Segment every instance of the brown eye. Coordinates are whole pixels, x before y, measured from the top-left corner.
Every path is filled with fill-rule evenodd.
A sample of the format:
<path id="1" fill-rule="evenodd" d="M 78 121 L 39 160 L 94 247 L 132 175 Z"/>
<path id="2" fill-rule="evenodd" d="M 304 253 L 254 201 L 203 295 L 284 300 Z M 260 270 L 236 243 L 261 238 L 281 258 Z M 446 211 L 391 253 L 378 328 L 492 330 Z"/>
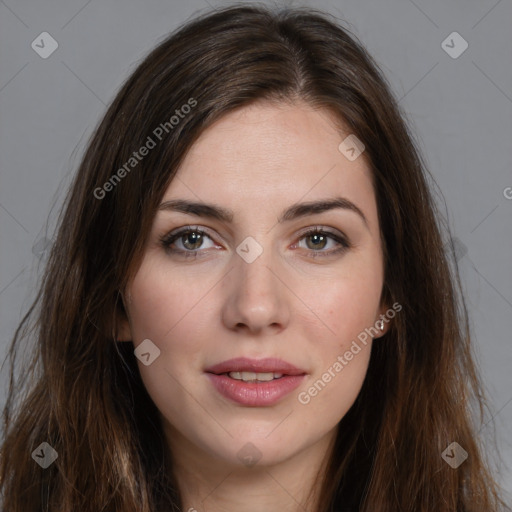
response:
<path id="1" fill-rule="evenodd" d="M 180 239 L 183 245 L 186 249 L 191 250 L 199 249 L 203 242 L 203 236 L 200 232 L 190 231 L 183 235 L 182 235 Z"/>
<path id="2" fill-rule="evenodd" d="M 305 239 L 305 249 L 307 249 L 312 257 L 327 257 L 344 252 L 351 246 L 347 239 L 342 235 L 318 228 L 314 228 L 302 234 L 300 238 L 298 246 L 301 247 L 301 242 Z M 331 248 L 327 246 L 331 244 Z"/>
<path id="3" fill-rule="evenodd" d="M 308 241 L 312 242 L 311 243 L 311 245 L 307 241 L 306 244 L 311 250 L 322 249 L 326 247 L 327 241 L 329 237 L 327 237 L 323 235 L 318 233 L 315 233 L 304 238 Z"/>
<path id="4" fill-rule="evenodd" d="M 193 255 L 198 253 L 200 249 L 212 248 L 214 245 L 210 236 L 204 231 L 197 228 L 188 227 L 177 232 L 166 235 L 160 241 L 165 250 L 172 253 L 180 253 L 186 255 Z M 211 245 L 206 247 L 204 245 L 207 240 L 211 240 Z"/>

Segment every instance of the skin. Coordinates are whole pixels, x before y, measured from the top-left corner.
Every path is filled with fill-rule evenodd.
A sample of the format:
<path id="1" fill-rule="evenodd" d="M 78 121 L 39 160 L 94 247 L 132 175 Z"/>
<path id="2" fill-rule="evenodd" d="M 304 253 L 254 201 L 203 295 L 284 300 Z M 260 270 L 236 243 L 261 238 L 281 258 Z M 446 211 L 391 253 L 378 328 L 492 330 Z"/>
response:
<path id="1" fill-rule="evenodd" d="M 308 390 L 366 328 L 372 326 L 389 307 L 380 303 L 384 270 L 376 202 L 369 168 L 363 155 L 351 162 L 337 148 L 349 132 L 341 133 L 327 110 L 315 110 L 304 103 L 278 104 L 260 102 L 228 114 L 204 131 L 187 155 L 162 200 L 181 199 L 211 203 L 233 210 L 233 223 L 171 211 L 157 212 L 141 266 L 122 297 L 128 317 L 122 322 L 121 339 L 133 341 L 135 347 L 148 338 L 162 351 L 148 367 L 139 362 L 143 382 L 160 412 L 185 510 L 252 512 L 256 510 L 285 511 L 314 510 L 314 504 L 305 501 L 320 467 L 324 467 L 340 421 L 357 398 L 367 371 L 372 340 L 317 394 L 306 406 L 298 401 L 298 393 Z M 304 383 L 276 404 L 266 407 L 251 407 L 233 403 L 215 391 L 204 371 L 207 367 L 239 355 L 253 358 L 278 357 L 306 371 Z M 277 224 L 278 216 L 292 204 L 336 197 L 341 195 L 356 204 L 367 219 L 367 225 L 353 210 L 336 209 Z M 196 259 L 166 251 L 159 238 L 188 225 L 208 231 L 197 245 L 190 236 L 176 239 L 173 249 L 199 253 Z M 323 243 L 301 235 L 306 229 L 316 226 L 344 235 L 352 246 L 341 253 L 332 253 L 340 244 L 328 237 Z M 253 263 L 246 263 L 235 250 L 250 235 L 264 250 Z M 250 441 L 262 456 L 254 467 L 246 467 L 236 455 Z"/>

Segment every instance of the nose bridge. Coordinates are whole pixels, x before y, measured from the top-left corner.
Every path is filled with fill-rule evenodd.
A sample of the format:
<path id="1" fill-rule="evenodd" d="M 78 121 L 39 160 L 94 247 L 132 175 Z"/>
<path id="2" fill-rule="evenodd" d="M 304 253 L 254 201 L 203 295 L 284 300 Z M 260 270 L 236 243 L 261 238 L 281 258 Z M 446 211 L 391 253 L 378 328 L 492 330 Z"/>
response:
<path id="1" fill-rule="evenodd" d="M 268 243 L 264 250 L 262 245 L 257 245 L 254 239 L 242 242 L 237 249 L 237 255 L 236 268 L 235 272 L 237 281 L 236 286 L 240 291 L 244 297 L 248 297 L 252 300 L 256 299 L 269 301 L 274 298 L 277 292 L 276 288 L 275 265 L 276 256 L 272 254 L 272 249 Z"/>
<path id="2" fill-rule="evenodd" d="M 288 319 L 286 299 L 282 282 L 275 276 L 280 272 L 276 267 L 279 258 L 273 252 L 270 246 L 265 247 L 248 236 L 237 248 L 237 254 L 233 255 L 235 268 L 228 278 L 230 282 L 229 289 L 224 311 L 226 323 L 232 327 L 244 325 L 252 331 L 264 329 L 268 326 L 284 325 Z M 266 237 L 268 242 L 271 237 Z"/>

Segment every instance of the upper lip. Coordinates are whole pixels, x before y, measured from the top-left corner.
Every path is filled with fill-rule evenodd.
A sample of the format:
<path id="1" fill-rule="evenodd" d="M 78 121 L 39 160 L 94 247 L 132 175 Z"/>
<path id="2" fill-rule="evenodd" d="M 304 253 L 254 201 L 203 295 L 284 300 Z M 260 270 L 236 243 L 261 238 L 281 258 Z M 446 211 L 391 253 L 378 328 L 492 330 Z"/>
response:
<path id="1" fill-rule="evenodd" d="M 207 368 L 205 372 L 217 374 L 217 375 L 225 373 L 234 372 L 274 373 L 280 373 L 284 375 L 302 375 L 306 373 L 304 370 L 300 369 L 289 363 L 280 359 L 275 358 L 253 359 L 243 357 L 239 357 L 221 362 Z"/>

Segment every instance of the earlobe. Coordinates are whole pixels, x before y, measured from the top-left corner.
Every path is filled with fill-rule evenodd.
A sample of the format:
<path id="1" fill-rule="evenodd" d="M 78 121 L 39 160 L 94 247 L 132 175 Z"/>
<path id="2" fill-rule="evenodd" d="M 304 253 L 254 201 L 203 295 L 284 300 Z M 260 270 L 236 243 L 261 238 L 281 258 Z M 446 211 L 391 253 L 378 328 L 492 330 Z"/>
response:
<path id="1" fill-rule="evenodd" d="M 381 309 L 378 318 L 376 322 L 375 327 L 379 332 L 378 338 L 384 336 L 389 330 L 396 315 L 402 308 L 398 302 L 395 302 L 392 307 L 384 305 Z"/>
<path id="2" fill-rule="evenodd" d="M 374 325 L 376 330 L 378 330 L 378 334 L 375 338 L 379 338 L 386 334 L 387 330 L 388 332 L 390 320 L 387 315 L 388 308 L 382 308 L 379 315 L 379 316 Z"/>
<path id="3" fill-rule="evenodd" d="M 379 319 L 377 326 L 379 330 L 379 338 L 383 336 L 388 332 L 390 325 L 390 320 L 386 318 L 382 319 Z"/>

